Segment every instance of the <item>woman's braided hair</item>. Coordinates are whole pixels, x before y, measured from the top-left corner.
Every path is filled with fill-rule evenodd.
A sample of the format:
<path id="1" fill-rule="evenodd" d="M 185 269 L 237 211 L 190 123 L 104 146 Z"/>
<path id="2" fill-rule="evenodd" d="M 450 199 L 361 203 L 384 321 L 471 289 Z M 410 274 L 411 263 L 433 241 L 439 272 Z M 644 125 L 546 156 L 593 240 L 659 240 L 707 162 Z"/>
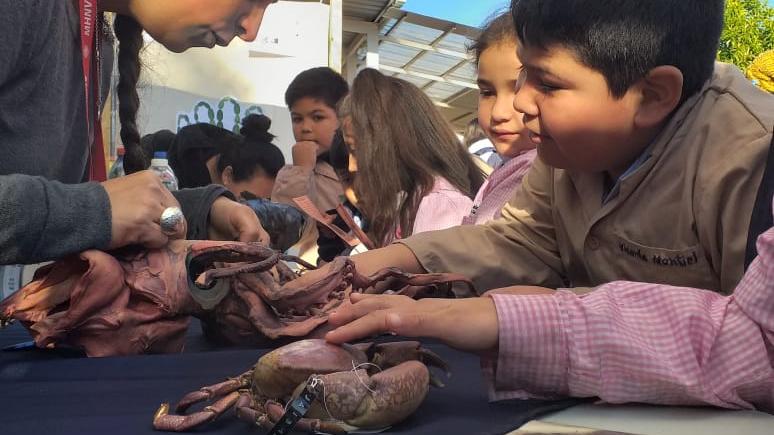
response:
<path id="1" fill-rule="evenodd" d="M 141 139 L 136 120 L 140 102 L 137 90 L 141 67 L 140 52 L 143 46 L 142 26 L 133 18 L 123 15 L 116 15 L 114 22 L 114 32 L 119 44 L 118 60 L 119 82 L 117 88 L 117 94 L 119 105 L 119 117 L 121 125 L 120 134 L 121 140 L 125 149 L 124 167 L 127 174 L 147 169 L 150 163 L 150 156 L 147 156 L 140 144 Z"/>

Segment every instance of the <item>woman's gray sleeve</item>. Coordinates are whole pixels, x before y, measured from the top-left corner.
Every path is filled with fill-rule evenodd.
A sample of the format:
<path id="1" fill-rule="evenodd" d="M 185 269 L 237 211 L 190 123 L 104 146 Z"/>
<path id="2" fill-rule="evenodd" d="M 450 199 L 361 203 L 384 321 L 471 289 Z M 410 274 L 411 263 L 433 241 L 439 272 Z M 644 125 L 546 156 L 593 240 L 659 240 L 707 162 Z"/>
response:
<path id="1" fill-rule="evenodd" d="M 111 212 L 107 193 L 99 183 L 88 183 L 69 185 L 39 177 L 23 175 L 0 175 L 0 264 L 29 264 L 52 260 L 89 249 L 107 249 L 111 239 Z"/>
<path id="2" fill-rule="evenodd" d="M 221 185 L 211 185 L 203 187 L 190 189 L 183 189 L 172 193 L 180 204 L 187 221 L 188 227 L 187 240 L 206 240 L 209 238 L 208 231 L 210 210 L 215 200 L 221 196 L 225 196 L 230 199 L 235 200 L 233 194 Z"/>
<path id="3" fill-rule="evenodd" d="M 30 264 L 53 260 L 90 249 L 107 250 L 111 239 L 111 211 L 108 195 L 100 183 L 65 184 L 40 177 L 21 175 L 0 175 L 0 264 Z M 213 185 L 201 188 L 182 190 L 174 193 L 188 221 L 188 240 L 208 239 L 209 211 L 215 200 L 222 195 L 233 199 L 233 195 L 222 186 Z"/>

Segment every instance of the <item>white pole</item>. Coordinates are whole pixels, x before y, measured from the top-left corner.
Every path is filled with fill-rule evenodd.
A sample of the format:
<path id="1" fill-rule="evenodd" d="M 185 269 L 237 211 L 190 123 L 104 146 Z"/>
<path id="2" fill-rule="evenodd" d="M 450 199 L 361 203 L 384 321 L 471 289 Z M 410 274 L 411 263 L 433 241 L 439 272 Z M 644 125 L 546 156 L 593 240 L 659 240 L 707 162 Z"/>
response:
<path id="1" fill-rule="evenodd" d="M 366 66 L 369 68 L 373 68 L 378 70 L 380 65 L 379 48 L 379 36 L 377 30 L 374 29 L 369 31 L 367 35 L 367 47 Z"/>
<path id="2" fill-rule="evenodd" d="M 330 0 L 329 40 L 329 53 L 328 66 L 337 72 L 341 72 L 342 66 L 343 23 L 343 0 Z"/>

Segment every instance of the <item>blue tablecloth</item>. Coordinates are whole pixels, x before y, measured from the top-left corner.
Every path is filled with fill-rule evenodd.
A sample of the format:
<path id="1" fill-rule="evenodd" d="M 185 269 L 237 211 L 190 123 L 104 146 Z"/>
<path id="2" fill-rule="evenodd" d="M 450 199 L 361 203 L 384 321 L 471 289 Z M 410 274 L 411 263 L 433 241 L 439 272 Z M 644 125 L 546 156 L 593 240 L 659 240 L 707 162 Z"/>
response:
<path id="1" fill-rule="evenodd" d="M 230 349 L 214 347 L 203 339 L 198 322 L 192 322 L 185 352 L 181 354 L 101 358 L 85 358 L 74 352 L 31 350 L 0 353 L 0 434 L 40 434 L 159 434 L 151 428 L 152 417 L 160 402 L 175 402 L 185 393 L 241 373 L 251 367 L 259 357 L 271 349 Z M 432 388 L 421 408 L 408 420 L 390 429 L 390 434 L 484 434 L 505 433 L 544 413 L 574 405 L 576 401 L 554 402 L 528 401 L 488 403 L 478 361 L 475 356 L 455 351 L 437 343 L 428 342 L 427 346 L 441 355 L 451 366 L 453 375 L 442 389 Z M 229 412 L 216 421 L 200 429 L 195 433 L 242 434 L 260 434 L 265 431 L 238 420 Z M 17 324 L 0 331 L 0 347 L 29 340 L 27 332 Z"/>

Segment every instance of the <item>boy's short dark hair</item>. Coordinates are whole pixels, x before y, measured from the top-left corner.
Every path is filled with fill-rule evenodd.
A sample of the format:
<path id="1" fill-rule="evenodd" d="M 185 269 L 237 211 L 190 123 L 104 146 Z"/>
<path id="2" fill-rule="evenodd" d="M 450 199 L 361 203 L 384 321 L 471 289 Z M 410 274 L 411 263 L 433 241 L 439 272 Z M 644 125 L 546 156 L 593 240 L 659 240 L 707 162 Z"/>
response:
<path id="1" fill-rule="evenodd" d="M 572 50 L 583 64 L 599 72 L 605 77 L 613 97 L 621 97 L 635 83 L 656 66 L 671 65 L 681 70 L 684 79 L 682 96 L 683 100 L 698 92 L 712 74 L 724 18 L 724 0 L 512 0 L 511 10 L 519 39 L 526 45 L 544 48 L 557 44 Z"/>
<path id="2" fill-rule="evenodd" d="M 285 101 L 288 108 L 292 107 L 297 101 L 303 98 L 309 97 L 323 101 L 328 106 L 335 110 L 338 103 L 348 92 L 349 88 L 345 79 L 338 73 L 327 67 L 317 67 L 302 72 L 293 79 L 285 93 Z"/>

